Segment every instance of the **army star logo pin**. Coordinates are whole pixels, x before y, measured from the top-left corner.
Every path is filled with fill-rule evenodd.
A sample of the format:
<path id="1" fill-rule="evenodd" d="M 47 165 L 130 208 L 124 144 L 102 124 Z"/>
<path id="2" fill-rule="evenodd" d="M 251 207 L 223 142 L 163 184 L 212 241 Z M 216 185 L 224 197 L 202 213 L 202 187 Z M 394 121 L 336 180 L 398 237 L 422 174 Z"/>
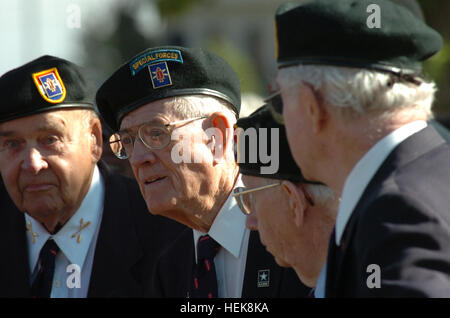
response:
<path id="1" fill-rule="evenodd" d="M 268 269 L 264 269 L 266 270 L 258 270 L 257 286 L 258 288 L 265 287 L 269 287 L 270 283 L 270 270 Z"/>

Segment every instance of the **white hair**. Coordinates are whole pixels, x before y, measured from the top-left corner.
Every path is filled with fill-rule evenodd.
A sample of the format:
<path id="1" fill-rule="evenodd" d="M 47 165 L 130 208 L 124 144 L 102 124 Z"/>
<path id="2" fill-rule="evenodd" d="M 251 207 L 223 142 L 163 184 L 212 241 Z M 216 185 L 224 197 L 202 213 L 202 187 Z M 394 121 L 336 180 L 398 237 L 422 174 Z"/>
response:
<path id="1" fill-rule="evenodd" d="M 182 119 L 187 119 L 195 117 L 208 116 L 215 112 L 220 112 L 226 115 L 226 116 L 233 126 L 236 121 L 236 114 L 232 109 L 232 105 L 221 99 L 206 95 L 191 95 L 187 96 L 180 96 L 174 97 L 172 101 L 173 105 L 172 110 L 174 114 Z"/>
<path id="2" fill-rule="evenodd" d="M 315 204 L 325 205 L 332 201 L 336 199 L 334 191 L 329 187 L 324 185 L 308 184 L 303 184 L 304 188 L 308 193 L 311 197 Z"/>
<path id="3" fill-rule="evenodd" d="M 171 110 L 174 115 L 181 119 L 187 119 L 197 117 L 208 116 L 216 112 L 222 113 L 227 119 L 231 127 L 236 123 L 237 119 L 236 114 L 229 103 L 221 99 L 206 95 L 189 95 L 187 96 L 182 96 L 174 97 L 171 101 L 172 105 Z M 232 144 L 225 155 L 229 163 L 235 165 L 233 140 L 230 136 L 230 141 Z"/>
<path id="4" fill-rule="evenodd" d="M 365 114 L 373 110 L 381 110 L 384 115 L 403 108 L 409 108 L 426 113 L 428 117 L 432 117 L 431 108 L 436 90 L 435 82 L 423 82 L 418 86 L 408 83 L 395 81 L 396 77 L 390 74 L 364 69 L 318 65 L 300 65 L 281 69 L 278 75 L 278 81 L 283 89 L 302 82 L 310 84 L 320 95 L 325 105 L 331 110 L 337 110 L 338 114 L 344 115 L 350 112 L 352 116 Z"/>

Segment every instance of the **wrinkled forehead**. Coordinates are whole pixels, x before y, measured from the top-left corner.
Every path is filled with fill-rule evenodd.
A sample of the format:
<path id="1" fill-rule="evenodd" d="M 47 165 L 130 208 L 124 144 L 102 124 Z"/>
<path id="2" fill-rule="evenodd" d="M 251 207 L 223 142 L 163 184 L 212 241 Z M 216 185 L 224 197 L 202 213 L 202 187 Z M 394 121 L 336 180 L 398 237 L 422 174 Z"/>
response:
<path id="1" fill-rule="evenodd" d="M 175 120 L 178 120 L 174 107 L 175 107 L 176 99 L 172 97 L 169 98 L 158 100 L 147 104 L 134 110 L 126 115 L 122 120 L 120 126 L 120 131 L 128 130 L 147 122 L 152 122 L 163 125 Z"/>
<path id="2" fill-rule="evenodd" d="M 59 110 L 55 111 L 51 111 L 15 119 L 13 120 L 0 123 L 0 135 L 3 136 L 13 134 L 29 133 L 46 130 L 54 130 L 61 131 L 67 129 L 70 124 L 75 124 L 74 120 L 80 116 L 77 110 Z"/>
<path id="3" fill-rule="evenodd" d="M 263 186 L 272 183 L 274 183 L 274 179 L 269 179 L 261 177 L 249 175 L 242 174 L 241 179 L 245 186 L 249 188 L 253 188 Z"/>

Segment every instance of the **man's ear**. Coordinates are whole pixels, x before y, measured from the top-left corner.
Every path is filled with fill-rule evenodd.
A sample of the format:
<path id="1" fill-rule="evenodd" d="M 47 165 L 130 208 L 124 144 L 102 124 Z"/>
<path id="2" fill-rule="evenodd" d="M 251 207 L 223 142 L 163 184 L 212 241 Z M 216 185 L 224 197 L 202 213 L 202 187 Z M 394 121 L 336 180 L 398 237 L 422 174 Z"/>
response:
<path id="1" fill-rule="evenodd" d="M 323 128 L 328 114 L 322 101 L 319 97 L 318 93 L 315 93 L 312 87 L 302 82 L 300 93 L 298 96 L 298 105 L 305 107 L 307 117 L 314 133 L 318 134 Z"/>
<path id="2" fill-rule="evenodd" d="M 228 152 L 232 150 L 233 134 L 233 128 L 229 120 L 224 114 L 219 112 L 216 112 L 209 116 L 208 121 L 209 123 L 207 133 L 209 140 L 209 144 L 214 157 L 214 162 L 218 163 L 226 158 Z"/>
<path id="3" fill-rule="evenodd" d="M 99 161 L 102 155 L 102 149 L 103 144 L 102 133 L 102 126 L 100 120 L 97 118 L 93 118 L 90 123 L 90 141 L 93 161 L 96 163 Z"/>
<path id="4" fill-rule="evenodd" d="M 281 184 L 282 189 L 284 190 L 288 197 L 288 201 L 289 207 L 294 224 L 298 227 L 302 226 L 304 222 L 306 209 L 308 204 L 302 188 L 301 186 L 298 186 L 291 182 L 284 179 Z"/>

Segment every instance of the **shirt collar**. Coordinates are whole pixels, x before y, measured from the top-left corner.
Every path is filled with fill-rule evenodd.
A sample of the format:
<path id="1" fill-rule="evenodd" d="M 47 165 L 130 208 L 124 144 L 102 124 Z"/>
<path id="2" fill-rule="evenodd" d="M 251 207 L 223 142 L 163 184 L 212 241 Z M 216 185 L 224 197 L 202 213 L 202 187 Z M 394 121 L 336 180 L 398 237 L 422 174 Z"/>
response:
<path id="1" fill-rule="evenodd" d="M 208 233 L 209 235 L 236 258 L 240 257 L 242 243 L 245 232 L 245 222 L 246 216 L 241 211 L 234 197 L 230 193 L 230 195 L 216 217 Z M 207 234 L 193 229 L 196 256 L 197 254 L 197 248 L 196 244 L 199 237 Z M 241 179 L 241 175 L 239 175 L 234 187 L 234 188 L 243 186 Z"/>
<path id="2" fill-rule="evenodd" d="M 325 262 L 321 270 L 314 289 L 314 297 L 317 298 L 325 298 L 325 294 L 326 276 L 327 266 L 327 262 Z"/>
<path id="3" fill-rule="evenodd" d="M 95 166 L 90 188 L 77 211 L 61 229 L 56 234 L 52 235 L 48 232 L 42 224 L 27 214 L 25 214 L 25 218 L 26 226 L 32 228 L 27 230 L 27 237 L 28 249 L 30 272 L 33 272 L 39 257 L 40 251 L 48 238 L 52 237 L 60 249 L 68 259 L 70 263 L 79 265 L 82 270 L 84 262 L 96 230 L 100 223 L 103 211 L 104 185 L 104 181 L 96 165 Z M 79 232 L 81 219 L 84 224 L 91 223 Z M 32 240 L 31 230 L 34 234 L 34 244 Z"/>
<path id="4" fill-rule="evenodd" d="M 420 120 L 409 123 L 395 130 L 377 142 L 358 162 L 354 167 L 345 182 L 336 222 L 336 243 L 339 247 L 344 230 L 351 216 L 353 211 L 370 181 L 384 161 L 393 150 L 397 146 L 406 139 L 412 135 L 425 128 L 428 124 L 424 121 Z"/>

